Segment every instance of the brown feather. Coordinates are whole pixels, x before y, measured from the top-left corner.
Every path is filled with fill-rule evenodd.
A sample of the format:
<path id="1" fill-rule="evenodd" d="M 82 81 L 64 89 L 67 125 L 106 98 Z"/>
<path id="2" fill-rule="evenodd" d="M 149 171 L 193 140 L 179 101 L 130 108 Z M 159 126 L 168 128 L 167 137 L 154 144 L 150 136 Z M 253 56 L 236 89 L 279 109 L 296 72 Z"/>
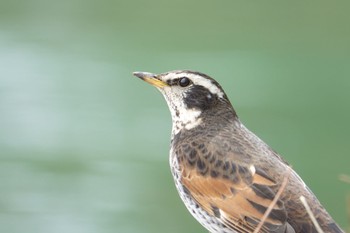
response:
<path id="1" fill-rule="evenodd" d="M 215 214 L 212 210 L 212 206 L 216 206 L 220 211 L 222 218 L 234 225 L 242 225 L 242 228 L 249 232 L 253 231 L 254 227 L 250 225 L 246 222 L 245 218 L 256 219 L 261 219 L 264 213 L 260 211 L 250 203 L 253 202 L 266 208 L 271 204 L 271 200 L 260 196 L 252 189 L 252 184 L 245 183 L 242 181 L 236 184 L 232 183 L 230 180 L 221 178 L 213 178 L 209 176 L 203 176 L 194 169 L 183 169 L 182 184 L 189 190 L 191 195 L 202 208 L 214 216 Z M 254 174 L 253 181 L 263 184 L 274 184 L 270 181 L 260 175 Z M 273 225 L 283 225 L 284 223 L 276 219 L 268 218 L 266 222 Z M 279 209 L 276 205 L 275 210 Z"/>

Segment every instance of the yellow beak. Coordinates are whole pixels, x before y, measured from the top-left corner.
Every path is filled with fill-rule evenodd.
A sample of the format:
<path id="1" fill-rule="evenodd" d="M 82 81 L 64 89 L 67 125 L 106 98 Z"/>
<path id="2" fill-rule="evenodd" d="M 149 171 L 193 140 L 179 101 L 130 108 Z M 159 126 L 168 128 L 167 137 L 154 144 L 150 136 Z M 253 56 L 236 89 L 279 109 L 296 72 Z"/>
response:
<path id="1" fill-rule="evenodd" d="M 159 76 L 156 74 L 145 72 L 133 72 L 133 75 L 137 77 L 154 86 L 159 88 L 163 88 L 164 87 L 169 85 L 165 82 L 157 78 Z"/>

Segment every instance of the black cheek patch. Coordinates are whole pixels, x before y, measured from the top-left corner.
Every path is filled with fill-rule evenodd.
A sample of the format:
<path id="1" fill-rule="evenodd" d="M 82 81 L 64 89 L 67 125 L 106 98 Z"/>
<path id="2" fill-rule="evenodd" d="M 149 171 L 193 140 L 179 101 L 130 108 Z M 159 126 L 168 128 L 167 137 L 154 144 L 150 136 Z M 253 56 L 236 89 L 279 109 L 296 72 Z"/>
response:
<path id="1" fill-rule="evenodd" d="M 197 85 L 194 85 L 186 92 L 186 96 L 184 100 L 187 107 L 190 108 L 196 108 L 201 110 L 205 110 L 208 109 L 215 104 L 218 98 L 217 95 L 211 93 L 209 90 L 202 86 Z"/>

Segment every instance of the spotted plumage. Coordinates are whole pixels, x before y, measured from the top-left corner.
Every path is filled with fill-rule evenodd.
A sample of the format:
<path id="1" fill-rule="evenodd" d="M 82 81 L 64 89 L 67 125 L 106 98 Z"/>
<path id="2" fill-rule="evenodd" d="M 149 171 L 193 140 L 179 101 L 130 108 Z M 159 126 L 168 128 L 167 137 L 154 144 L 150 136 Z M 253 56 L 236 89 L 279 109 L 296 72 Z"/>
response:
<path id="1" fill-rule="evenodd" d="M 327 233 L 339 233 L 343 232 L 334 221 L 302 180 L 278 154 L 242 124 L 222 88 L 215 80 L 204 74 L 197 72 L 179 70 L 157 75 L 143 72 L 135 72 L 134 75 L 157 87 L 166 99 L 172 116 L 173 124 L 171 139 L 170 164 L 176 186 L 182 200 L 192 215 L 208 230 L 213 233 L 248 233 L 253 232 L 260 222 L 264 214 L 271 205 L 285 177 L 288 177 L 288 182 L 280 197 L 265 220 L 260 232 L 285 233 L 317 233 L 316 229 L 300 200 L 299 196 L 304 196 L 323 231 Z"/>

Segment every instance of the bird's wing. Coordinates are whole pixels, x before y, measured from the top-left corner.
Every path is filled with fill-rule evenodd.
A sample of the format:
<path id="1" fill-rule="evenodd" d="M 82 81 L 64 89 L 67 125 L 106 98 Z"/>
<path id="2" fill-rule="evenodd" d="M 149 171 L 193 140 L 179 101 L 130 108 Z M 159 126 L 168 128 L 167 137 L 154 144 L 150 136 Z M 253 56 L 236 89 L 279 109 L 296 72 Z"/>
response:
<path id="1" fill-rule="evenodd" d="M 271 179 L 259 168 L 252 166 L 242 166 L 230 161 L 220 163 L 221 169 L 215 165 L 206 167 L 204 174 L 200 168 L 199 160 L 196 161 L 196 170 L 194 166 L 181 167 L 182 177 L 182 183 L 200 207 L 219 220 L 230 229 L 240 232 L 253 232 L 265 212 L 270 205 L 276 193 L 271 188 L 277 184 Z M 283 202 L 278 201 L 272 209 L 260 232 L 295 232 L 286 221 L 287 217 Z M 226 171 L 223 173 L 218 171 Z"/>

